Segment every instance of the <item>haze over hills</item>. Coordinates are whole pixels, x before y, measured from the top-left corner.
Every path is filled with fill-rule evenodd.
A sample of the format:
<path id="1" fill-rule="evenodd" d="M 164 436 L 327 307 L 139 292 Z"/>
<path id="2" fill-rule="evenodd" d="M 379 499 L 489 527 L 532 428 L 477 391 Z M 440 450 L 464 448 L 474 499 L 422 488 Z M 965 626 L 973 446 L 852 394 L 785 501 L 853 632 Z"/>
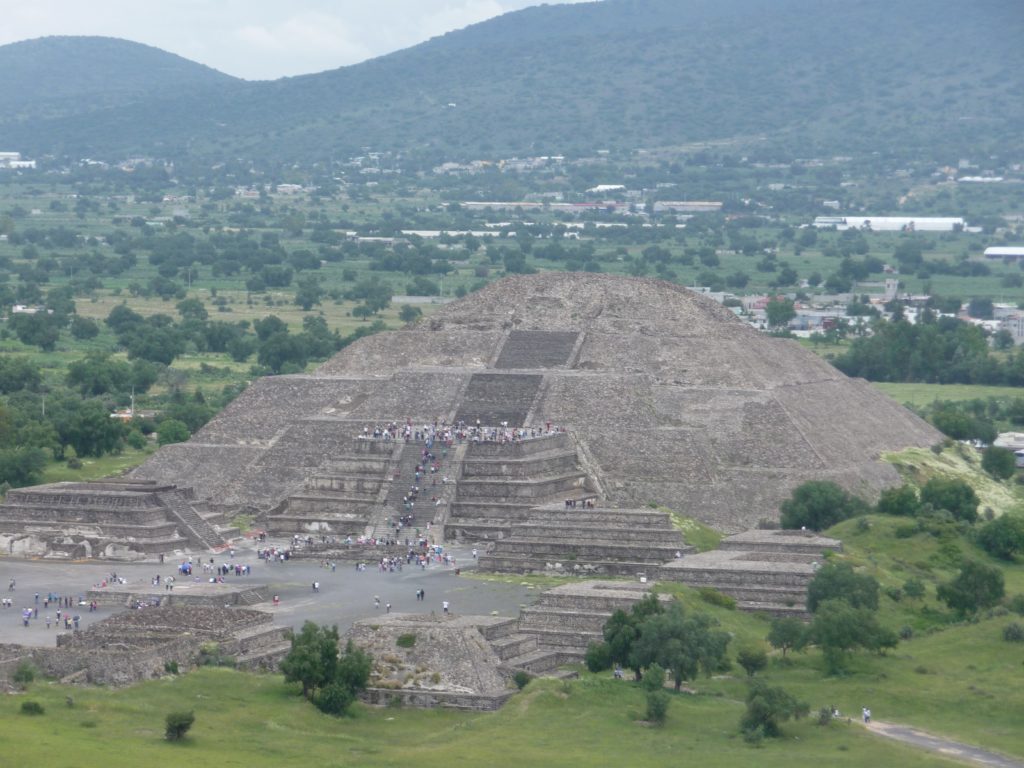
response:
<path id="1" fill-rule="evenodd" d="M 1019 44 L 1024 15 L 1017 0 L 978 0 L 967 6 L 951 0 L 775 0 L 608 0 L 595 3 L 537 7 L 509 14 L 371 61 L 318 74 L 259 83 L 232 80 L 210 70 L 184 93 L 154 85 L 163 71 L 158 60 L 147 66 L 128 43 L 120 63 L 112 50 L 95 69 L 130 71 L 132 83 L 153 81 L 148 97 L 127 96 L 117 77 L 92 76 L 81 63 L 75 78 L 112 84 L 110 90 L 96 89 L 58 117 L 0 122 L 0 145 L 27 152 L 120 157 L 131 151 L 161 155 L 244 156 L 291 162 L 343 156 L 369 146 L 446 158 L 661 147 L 736 137 L 800 157 L 825 152 L 933 153 L 936 158 L 963 153 L 1019 153 L 1024 147 L 1024 101 L 1019 98 L 1024 51 Z M 52 67 L 34 74 L 31 63 L 42 40 L 0 48 L 0 82 L 15 65 L 18 83 L 8 114 L 38 115 Z M 100 43 L 96 38 L 66 39 L 67 49 L 87 61 Z"/>
<path id="2" fill-rule="evenodd" d="M 142 98 L 169 97 L 238 81 L 231 76 L 157 48 L 115 38 L 54 36 L 0 46 L 0 103 L 4 104 L 4 122 L 87 112 L 129 104 Z"/>

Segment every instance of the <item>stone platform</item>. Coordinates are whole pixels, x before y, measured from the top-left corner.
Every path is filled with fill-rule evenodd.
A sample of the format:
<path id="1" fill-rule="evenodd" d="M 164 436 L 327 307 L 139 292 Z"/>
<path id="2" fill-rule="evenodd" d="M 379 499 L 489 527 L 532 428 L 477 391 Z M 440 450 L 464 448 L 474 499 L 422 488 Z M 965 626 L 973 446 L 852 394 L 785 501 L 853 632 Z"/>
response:
<path id="1" fill-rule="evenodd" d="M 660 570 L 658 578 L 664 581 L 678 581 L 694 588 L 709 587 L 735 598 L 740 609 L 806 618 L 806 589 L 827 551 L 841 551 L 841 542 L 812 532 L 787 530 L 751 530 L 722 540 L 719 549 L 685 557 L 665 564 Z"/>
<path id="2" fill-rule="evenodd" d="M 180 577 L 184 580 L 174 582 L 172 590 L 162 586 L 127 586 L 114 584 L 109 586 L 89 590 L 85 598 L 89 601 L 95 600 L 101 605 L 132 607 L 138 605 L 235 607 L 255 605 L 269 600 L 266 584 L 219 583 L 184 581 L 189 577 Z"/>

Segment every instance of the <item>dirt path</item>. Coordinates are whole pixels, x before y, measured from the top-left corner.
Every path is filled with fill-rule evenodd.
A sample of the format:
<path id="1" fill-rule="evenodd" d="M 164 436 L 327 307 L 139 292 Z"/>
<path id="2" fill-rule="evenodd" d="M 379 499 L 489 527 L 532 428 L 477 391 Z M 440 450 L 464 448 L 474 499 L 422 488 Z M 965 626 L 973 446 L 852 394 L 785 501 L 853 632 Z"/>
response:
<path id="1" fill-rule="evenodd" d="M 938 737 L 911 727 L 877 721 L 873 721 L 865 727 L 873 733 L 968 763 L 989 768 L 1024 768 L 1024 762 L 976 747 Z"/>

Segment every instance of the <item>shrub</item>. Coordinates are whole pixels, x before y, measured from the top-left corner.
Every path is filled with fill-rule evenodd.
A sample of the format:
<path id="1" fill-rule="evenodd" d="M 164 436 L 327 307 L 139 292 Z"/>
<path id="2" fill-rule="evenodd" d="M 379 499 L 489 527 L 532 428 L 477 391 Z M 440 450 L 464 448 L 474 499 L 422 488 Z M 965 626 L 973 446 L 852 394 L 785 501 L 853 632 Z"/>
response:
<path id="1" fill-rule="evenodd" d="M 23 689 L 35 680 L 36 673 L 36 669 L 29 661 L 22 661 L 16 669 L 11 680 Z"/>
<path id="2" fill-rule="evenodd" d="M 991 607 L 1002 599 L 1005 589 L 1004 575 L 999 568 L 976 561 L 967 561 L 961 568 L 959 573 L 952 581 L 939 585 L 936 595 L 952 609 L 962 615 L 972 614 L 982 609 Z"/>
<path id="3" fill-rule="evenodd" d="M 1019 615 L 1024 616 L 1024 594 L 1017 594 L 1009 599 L 1006 604 L 1009 610 Z"/>
<path id="4" fill-rule="evenodd" d="M 22 703 L 20 709 L 21 713 L 27 715 L 42 715 L 45 711 L 44 707 L 38 702 L 31 700 L 27 700 Z"/>
<path id="5" fill-rule="evenodd" d="M 670 702 L 669 694 L 662 690 L 649 691 L 647 695 L 646 721 L 659 725 L 663 725 L 667 717 L 667 712 Z"/>
<path id="6" fill-rule="evenodd" d="M 649 692 L 663 689 L 665 681 L 665 669 L 655 662 L 646 669 L 641 681 L 643 689 Z"/>
<path id="7" fill-rule="evenodd" d="M 533 678 L 531 674 L 523 670 L 517 670 L 513 676 L 513 681 L 518 689 L 521 690 L 526 687 Z"/>
<path id="8" fill-rule="evenodd" d="M 178 741 L 182 739 L 193 725 L 195 720 L 194 712 L 190 711 L 187 712 L 181 711 L 169 713 L 166 717 L 165 722 L 165 738 L 169 741 Z"/>
<path id="9" fill-rule="evenodd" d="M 598 672 L 609 669 L 612 665 L 611 651 L 608 645 L 602 642 L 590 642 L 587 648 L 584 661 L 587 668 L 590 672 Z"/>
<path id="10" fill-rule="evenodd" d="M 805 527 L 812 530 L 820 531 L 846 519 L 866 513 L 870 507 L 860 498 L 851 495 L 831 481 L 809 481 L 796 488 L 789 499 L 783 502 L 780 508 L 781 514 L 781 524 L 783 528 L 792 529 Z"/>
<path id="11" fill-rule="evenodd" d="M 1016 458 L 1013 452 L 1005 448 L 993 446 L 984 451 L 981 463 L 983 470 L 995 478 L 1001 480 L 1008 479 L 1013 476 L 1016 470 Z"/>
<path id="12" fill-rule="evenodd" d="M 904 485 L 897 488 L 883 490 L 876 505 L 876 511 L 881 514 L 900 516 L 913 516 L 917 513 L 920 502 L 916 491 L 912 485 Z"/>
<path id="13" fill-rule="evenodd" d="M 910 538 L 920 532 L 920 527 L 918 523 L 897 525 L 894 531 L 894 536 L 899 539 L 905 539 Z"/>
<path id="14" fill-rule="evenodd" d="M 827 726 L 833 721 L 833 714 L 831 708 L 827 707 L 823 707 L 819 709 L 816 721 L 819 726 Z"/>
<path id="15" fill-rule="evenodd" d="M 898 587 L 887 587 L 885 590 L 886 595 L 894 602 L 899 602 L 902 600 L 903 594 L 902 590 Z"/>
<path id="16" fill-rule="evenodd" d="M 416 639 L 416 635 L 413 633 L 407 633 L 398 636 L 396 643 L 397 646 L 403 648 L 411 648 L 415 645 Z"/>
<path id="17" fill-rule="evenodd" d="M 1024 627 L 1015 622 L 1007 625 L 1003 630 L 1003 639 L 1008 642 L 1024 642 Z"/>
<path id="18" fill-rule="evenodd" d="M 905 625 L 899 629 L 899 635 L 900 639 L 905 641 L 913 638 L 914 632 L 913 628 L 909 625 Z"/>
<path id="19" fill-rule="evenodd" d="M 936 477 L 928 481 L 921 489 L 920 500 L 922 504 L 930 504 L 935 510 L 945 510 L 951 513 L 955 519 L 974 524 L 977 518 L 978 499 L 972 487 L 963 481 L 953 478 L 944 478 Z"/>
<path id="20" fill-rule="evenodd" d="M 764 669 L 768 663 L 768 659 L 766 651 L 762 648 L 744 648 L 739 651 L 737 655 L 737 661 L 742 668 L 746 671 L 748 676 L 752 677 L 758 672 Z"/>
<path id="21" fill-rule="evenodd" d="M 735 610 L 736 606 L 736 600 L 730 596 L 726 595 L 715 589 L 710 587 L 702 587 L 698 589 L 698 596 L 706 603 L 731 610 Z"/>
<path id="22" fill-rule="evenodd" d="M 1024 551 L 1024 517 L 1008 513 L 987 523 L 978 531 L 977 539 L 980 546 L 993 556 L 1005 560 L 1012 560 L 1014 556 Z"/>
<path id="23" fill-rule="evenodd" d="M 343 715 L 356 698 L 355 690 L 349 686 L 339 682 L 332 682 L 318 689 L 313 698 L 314 705 L 321 711 L 327 714 L 336 715 Z"/>
<path id="24" fill-rule="evenodd" d="M 175 674 L 175 675 L 179 673 L 179 666 L 177 662 L 173 660 L 165 661 L 164 668 L 165 672 L 169 674 Z"/>
<path id="25" fill-rule="evenodd" d="M 68 469 L 82 469 L 83 465 L 82 461 L 76 457 L 69 457 L 66 462 Z"/>

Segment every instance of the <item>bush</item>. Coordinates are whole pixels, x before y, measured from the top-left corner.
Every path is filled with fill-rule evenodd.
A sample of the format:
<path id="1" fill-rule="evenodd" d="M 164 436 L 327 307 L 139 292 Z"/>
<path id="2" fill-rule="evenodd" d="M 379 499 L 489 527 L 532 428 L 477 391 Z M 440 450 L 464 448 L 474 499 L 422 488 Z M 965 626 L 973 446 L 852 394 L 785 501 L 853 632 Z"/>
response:
<path id="1" fill-rule="evenodd" d="M 320 688 L 313 697 L 313 703 L 319 710 L 327 714 L 338 716 L 344 714 L 355 699 L 356 695 L 352 688 L 342 683 L 332 682 Z"/>
<path id="2" fill-rule="evenodd" d="M 1008 642 L 1024 642 L 1024 627 L 1015 622 L 1004 627 L 1003 632 L 1003 639 Z"/>
<path id="3" fill-rule="evenodd" d="M 868 504 L 861 499 L 848 493 L 832 481 L 808 481 L 794 490 L 791 497 L 782 503 L 780 508 L 782 528 L 795 529 L 805 527 L 811 530 L 820 531 L 846 519 L 866 513 L 869 509 Z"/>
<path id="4" fill-rule="evenodd" d="M 913 638 L 914 632 L 913 628 L 909 625 L 905 625 L 899 629 L 899 635 L 900 639 L 905 641 Z"/>
<path id="5" fill-rule="evenodd" d="M 416 639 L 416 635 L 413 633 L 408 633 L 397 636 L 396 645 L 402 648 L 411 648 L 415 645 Z"/>
<path id="6" fill-rule="evenodd" d="M 762 648 L 744 648 L 739 651 L 737 655 L 737 661 L 742 668 L 746 671 L 748 676 L 752 677 L 758 672 L 764 669 L 768 663 L 768 659 L 766 651 Z"/>
<path id="7" fill-rule="evenodd" d="M 1024 616 L 1024 594 L 1017 594 L 1008 600 L 1006 604 L 1009 610 L 1019 615 Z"/>
<path id="8" fill-rule="evenodd" d="M 912 485 L 904 485 L 897 488 L 883 490 L 876 505 L 876 511 L 880 514 L 899 516 L 914 516 L 917 512 L 920 504 L 917 492 Z"/>
<path id="9" fill-rule="evenodd" d="M 963 481 L 952 478 L 948 479 L 936 477 L 928 481 L 921 489 L 920 500 L 922 505 L 929 504 L 936 510 L 947 510 L 955 519 L 973 524 L 977 519 L 977 509 L 979 501 L 972 487 Z"/>
<path id="10" fill-rule="evenodd" d="M 885 590 L 886 595 L 894 602 L 899 602 L 902 600 L 903 594 L 902 590 L 898 587 L 887 587 Z"/>
<path id="11" fill-rule="evenodd" d="M 981 527 L 977 535 L 977 540 L 980 546 L 993 556 L 1005 560 L 1013 560 L 1014 556 L 1024 551 L 1024 516 L 1007 513 Z"/>
<path id="12" fill-rule="evenodd" d="M 43 715 L 45 711 L 44 707 L 38 702 L 30 700 L 22 702 L 20 709 L 21 713 L 27 715 Z"/>
<path id="13" fill-rule="evenodd" d="M 1016 470 L 1016 458 L 1013 452 L 1005 448 L 993 446 L 984 451 L 981 463 L 983 470 L 995 478 L 1001 480 L 1008 479 L 1013 476 Z"/>
<path id="14" fill-rule="evenodd" d="M 668 708 L 670 703 L 670 695 L 663 690 L 649 691 L 647 696 L 646 719 L 648 722 L 661 725 L 666 721 Z"/>
<path id="15" fill-rule="evenodd" d="M 179 673 L 179 666 L 177 662 L 173 660 L 165 661 L 164 668 L 165 672 L 169 674 L 175 674 L 175 675 Z"/>
<path id="16" fill-rule="evenodd" d="M 736 600 L 730 596 L 726 595 L 715 589 L 710 587 L 702 587 L 698 589 L 698 596 L 705 602 L 712 605 L 730 610 L 735 610 L 736 606 Z"/>
<path id="17" fill-rule="evenodd" d="M 816 721 L 819 726 L 827 726 L 833 721 L 833 713 L 831 707 L 823 707 L 819 709 Z"/>
<path id="18" fill-rule="evenodd" d="M 70 469 L 82 469 L 83 465 L 82 461 L 76 457 L 69 457 L 66 462 L 67 467 Z"/>
<path id="19" fill-rule="evenodd" d="M 1003 573 L 999 568 L 976 561 L 967 561 L 961 568 L 959 573 L 952 581 L 940 585 L 937 590 L 937 597 L 958 613 L 962 615 L 972 614 L 981 609 L 992 607 L 1002 599 L 1005 591 L 1005 585 Z"/>
<path id="20" fill-rule="evenodd" d="M 656 663 L 652 663 L 645 671 L 641 681 L 641 686 L 648 692 L 663 690 L 665 681 L 665 669 Z"/>
<path id="21" fill-rule="evenodd" d="M 521 690 L 526 687 L 533 678 L 531 674 L 523 670 L 517 670 L 513 676 L 513 681 L 518 689 Z"/>
<path id="22" fill-rule="evenodd" d="M 35 680 L 36 673 L 36 669 L 29 661 L 22 661 L 16 669 L 11 680 L 23 689 Z"/>
<path id="23" fill-rule="evenodd" d="M 167 715 L 165 721 L 165 738 L 169 741 L 177 741 L 182 739 L 193 725 L 195 720 L 194 712 L 190 711 L 186 712 L 180 711 L 178 712 L 172 712 Z"/>
<path id="24" fill-rule="evenodd" d="M 587 648 L 584 661 L 588 671 L 595 673 L 609 669 L 612 665 L 611 651 L 608 645 L 602 642 L 590 642 Z"/>

